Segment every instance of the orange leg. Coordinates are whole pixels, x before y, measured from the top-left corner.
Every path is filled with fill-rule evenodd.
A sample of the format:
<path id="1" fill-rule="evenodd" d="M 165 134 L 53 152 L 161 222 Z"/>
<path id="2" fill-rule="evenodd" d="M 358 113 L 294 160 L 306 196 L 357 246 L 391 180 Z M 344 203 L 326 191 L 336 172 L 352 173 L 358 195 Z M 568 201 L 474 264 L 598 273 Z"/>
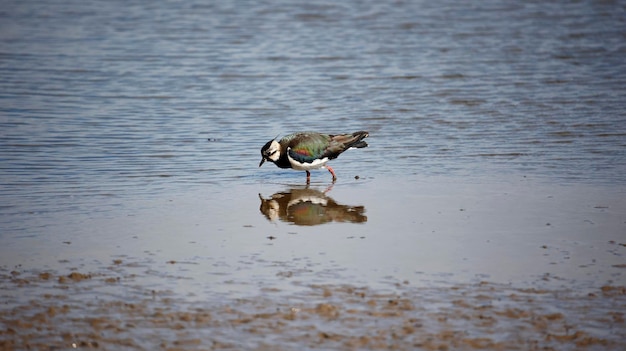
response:
<path id="1" fill-rule="evenodd" d="M 332 174 L 332 178 L 333 182 L 337 180 L 336 174 L 335 174 L 333 169 L 329 166 L 326 166 L 327 170 Z"/>

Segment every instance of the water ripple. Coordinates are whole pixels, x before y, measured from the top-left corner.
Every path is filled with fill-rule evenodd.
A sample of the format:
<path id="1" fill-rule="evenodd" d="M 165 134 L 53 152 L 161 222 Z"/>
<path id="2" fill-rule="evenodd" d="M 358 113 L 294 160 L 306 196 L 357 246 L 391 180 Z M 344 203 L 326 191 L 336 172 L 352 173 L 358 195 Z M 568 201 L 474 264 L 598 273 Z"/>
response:
<path id="1" fill-rule="evenodd" d="M 364 174 L 443 174 L 465 176 L 494 172 L 539 175 L 558 180 L 626 184 L 626 91 L 624 6 L 613 2 L 539 3 L 507 4 L 496 1 L 463 4 L 447 1 L 433 3 L 356 1 L 303 5 L 262 1 L 244 6 L 227 3 L 207 5 L 192 1 L 181 4 L 153 3 L 124 4 L 83 1 L 60 2 L 7 1 L 1 14 L 0 49 L 0 193 L 15 214 L 94 205 L 106 197 L 114 207 L 128 197 L 147 196 L 171 187 L 235 184 L 243 179 L 265 179 L 270 171 L 257 169 L 260 146 L 274 136 L 301 129 L 328 131 L 370 130 L 370 148 L 351 155 L 339 167 Z"/>

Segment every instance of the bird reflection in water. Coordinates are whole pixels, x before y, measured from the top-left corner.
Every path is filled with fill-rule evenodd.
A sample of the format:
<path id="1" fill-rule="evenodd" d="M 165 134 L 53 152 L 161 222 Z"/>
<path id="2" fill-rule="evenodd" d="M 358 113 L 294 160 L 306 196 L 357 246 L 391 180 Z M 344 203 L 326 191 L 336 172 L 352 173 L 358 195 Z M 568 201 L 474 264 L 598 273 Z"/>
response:
<path id="1" fill-rule="evenodd" d="M 367 217 L 363 214 L 366 209 L 362 206 L 352 206 L 339 204 L 333 199 L 325 194 L 331 189 L 328 189 L 324 192 L 306 187 L 304 188 L 293 188 L 287 191 L 275 193 L 270 198 L 266 199 L 259 194 L 261 202 L 260 211 L 268 220 L 273 221 L 278 219 L 284 222 L 293 223 L 297 225 L 310 226 L 333 222 L 340 222 L 363 223 L 367 221 Z"/>

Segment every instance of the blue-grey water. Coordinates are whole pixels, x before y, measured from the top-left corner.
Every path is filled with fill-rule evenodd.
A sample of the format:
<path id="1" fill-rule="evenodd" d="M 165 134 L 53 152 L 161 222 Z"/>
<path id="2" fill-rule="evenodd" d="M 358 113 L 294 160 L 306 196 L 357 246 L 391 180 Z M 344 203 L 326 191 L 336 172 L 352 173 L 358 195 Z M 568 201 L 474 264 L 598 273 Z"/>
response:
<path id="1" fill-rule="evenodd" d="M 0 221 L 4 238 L 20 235 L 45 235 L 36 219 L 51 216 L 54 223 L 66 213 L 94 214 L 111 210 L 129 201 L 169 195 L 184 189 L 228 189 L 242 184 L 299 183 L 304 175 L 282 171 L 270 165 L 257 169 L 260 147 L 271 138 L 297 130 L 336 132 L 369 130 L 371 147 L 342 157 L 334 164 L 342 178 L 369 177 L 451 176 L 463 179 L 536 177 L 555 183 L 603 184 L 624 189 L 626 173 L 626 5 L 619 1 L 558 1 L 514 3 L 503 1 L 454 2 L 406 1 L 392 2 L 362 1 L 301 3 L 289 1 L 178 2 L 22 1 L 4 1 L 0 13 Z"/>
<path id="2" fill-rule="evenodd" d="M 226 186 L 273 177 L 266 169 L 257 170 L 260 146 L 275 135 L 305 129 L 331 132 L 369 130 L 371 149 L 354 156 L 350 166 L 366 174 L 411 174 L 477 176 L 490 172 L 536 175 L 560 181 L 595 182 L 624 185 L 626 178 L 626 10 L 621 1 L 559 1 L 516 3 L 501 1 L 480 1 L 471 3 L 418 1 L 380 2 L 373 1 L 319 2 L 308 5 L 290 1 L 177 2 L 3 1 L 0 17 L 0 143 L 3 214 L 28 210 L 28 206 L 59 208 L 70 202 L 77 207 L 103 196 L 143 196 L 175 185 L 194 186 L 210 183 Z"/>
<path id="3" fill-rule="evenodd" d="M 452 1 L 362 2 L 319 2 L 307 5 L 296 2 L 188 2 L 4 1 L 0 13 L 0 219 L 3 237 L 45 235 L 46 218 L 55 223 L 66 219 L 65 214 L 81 214 L 89 217 L 115 209 L 130 201 L 170 195 L 184 189 L 228 189 L 243 184 L 302 182 L 303 175 L 282 171 L 270 165 L 258 168 L 260 146 L 273 137 L 298 130 L 334 132 L 369 130 L 371 147 L 342 157 L 333 164 L 344 181 L 356 175 L 363 177 L 451 176 L 463 179 L 535 177 L 554 183 L 602 184 L 623 189 L 626 181 L 626 6 L 622 2 L 576 1 L 527 2 L 481 1 L 465 4 Z M 313 178 L 326 180 L 329 175 L 319 172 Z"/>

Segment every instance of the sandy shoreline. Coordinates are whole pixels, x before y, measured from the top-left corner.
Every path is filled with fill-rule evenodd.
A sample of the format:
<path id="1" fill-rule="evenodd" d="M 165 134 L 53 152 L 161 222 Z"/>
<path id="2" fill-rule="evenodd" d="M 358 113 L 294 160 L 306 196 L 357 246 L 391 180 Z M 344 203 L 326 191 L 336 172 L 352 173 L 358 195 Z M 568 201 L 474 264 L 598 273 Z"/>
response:
<path id="1" fill-rule="evenodd" d="M 58 276 L 48 273 L 14 272 L 1 272 L 1 284 L 4 296 L 10 290 L 11 294 L 28 296 L 27 302 L 5 301 L 0 314 L 0 350 L 36 349 L 41 350 L 72 349 L 132 350 L 136 349 L 193 350 L 245 349 L 266 350 L 317 349 L 470 350 L 474 349 L 515 350 L 543 349 L 548 350 L 620 350 L 626 347 L 626 329 L 624 320 L 626 308 L 626 286 L 603 286 L 591 293 L 563 290 L 519 289 L 504 285 L 481 282 L 477 284 L 432 288 L 414 287 L 408 282 L 398 283 L 391 292 L 378 292 L 369 288 L 346 285 L 309 285 L 304 293 L 285 296 L 276 291 L 267 290 L 258 297 L 201 302 L 191 302 L 164 292 L 147 289 L 125 297 L 106 294 L 118 284 L 133 284 L 134 277 L 117 278 L 112 273 L 84 274 L 77 272 Z M 112 268 L 124 263 L 115 262 Z"/>
<path id="2" fill-rule="evenodd" d="M 555 185 L 524 179 L 514 182 L 474 182 L 427 178 L 400 181 L 365 177 L 358 180 L 310 186 L 254 183 L 226 189 L 218 187 L 122 203 L 115 212 L 67 214 L 38 219 L 28 235 L 3 236 L 0 263 L 0 350 L 42 349 L 171 350 L 249 349 L 272 350 L 307 349 L 357 349 L 440 350 L 487 349 L 622 350 L 625 346 L 626 281 L 623 260 L 626 250 L 623 190 L 603 186 Z"/>

